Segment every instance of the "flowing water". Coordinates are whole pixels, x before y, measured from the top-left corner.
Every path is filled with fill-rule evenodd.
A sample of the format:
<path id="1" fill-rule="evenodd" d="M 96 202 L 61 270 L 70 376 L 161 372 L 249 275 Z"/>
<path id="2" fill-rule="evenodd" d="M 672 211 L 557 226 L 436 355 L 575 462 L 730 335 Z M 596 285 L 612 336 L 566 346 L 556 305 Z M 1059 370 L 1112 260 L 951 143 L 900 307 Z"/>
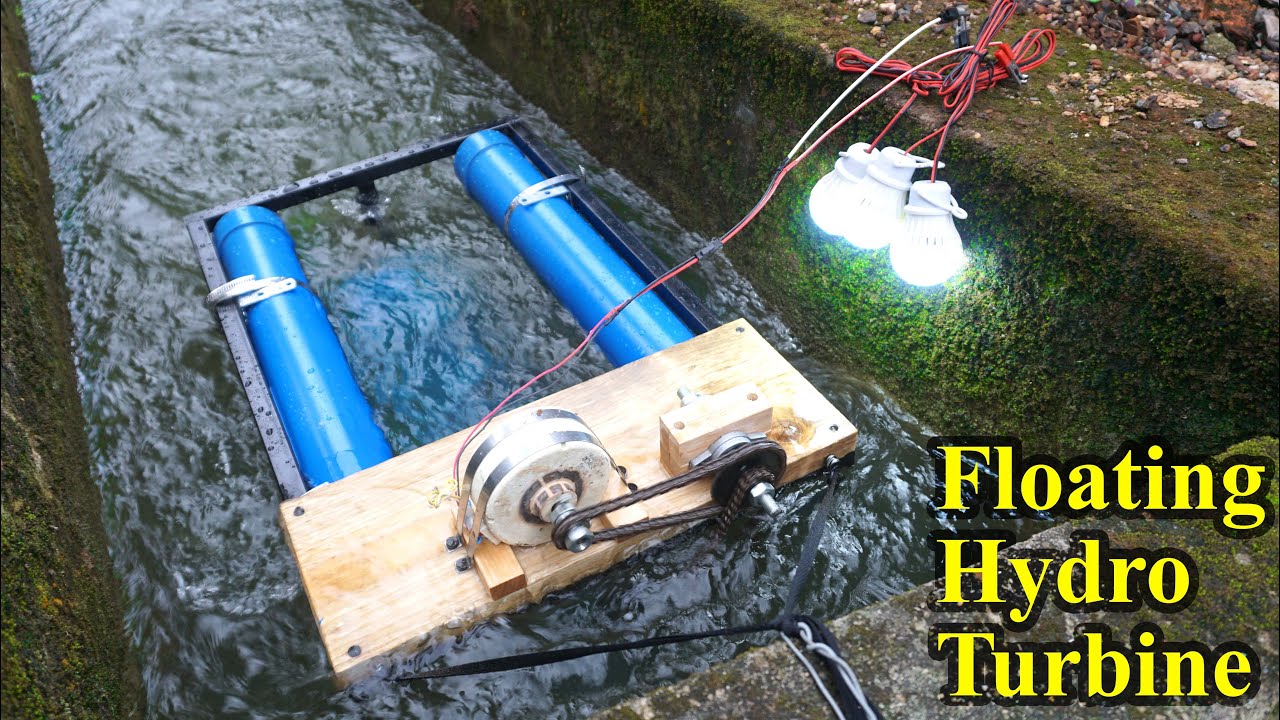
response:
<path id="1" fill-rule="evenodd" d="M 369 717 L 578 716 L 709 666 L 767 638 L 711 641 L 511 673 L 412 685 L 375 681 L 336 691 L 296 570 L 276 521 L 278 494 L 220 329 L 200 300 L 206 288 L 180 220 L 185 214 L 271 186 L 509 114 L 523 114 L 660 255 L 673 260 L 704 244 L 617 172 L 603 167 L 495 74 L 401 0 L 260 1 L 253 3 L 115 0 L 25 3 L 76 328 L 78 366 L 92 454 L 115 565 L 126 591 L 127 627 L 141 657 L 150 715 L 157 717 Z M 328 305 L 362 385 L 397 451 L 404 451 L 472 423 L 511 388 L 568 351 L 581 333 L 459 186 L 447 161 L 379 183 L 388 200 L 381 226 L 357 223 L 351 196 L 315 201 L 285 213 L 314 286 Z M 760 621 L 778 611 L 821 485 L 808 481 L 784 494 L 782 520 L 773 526 L 736 529 L 726 543 L 702 528 L 522 611 L 495 619 L 425 653 L 419 661 L 456 663 L 504 654 Z M 927 504 L 931 486 L 926 430 L 873 387 L 813 360 L 721 256 L 690 280 L 721 319 L 746 316 L 861 429 L 859 464 L 850 474 L 802 605 L 807 613 L 830 618 L 911 587 L 932 575 L 923 535 L 939 524 Z M 565 387 L 608 368 L 594 350 L 543 388 Z"/>

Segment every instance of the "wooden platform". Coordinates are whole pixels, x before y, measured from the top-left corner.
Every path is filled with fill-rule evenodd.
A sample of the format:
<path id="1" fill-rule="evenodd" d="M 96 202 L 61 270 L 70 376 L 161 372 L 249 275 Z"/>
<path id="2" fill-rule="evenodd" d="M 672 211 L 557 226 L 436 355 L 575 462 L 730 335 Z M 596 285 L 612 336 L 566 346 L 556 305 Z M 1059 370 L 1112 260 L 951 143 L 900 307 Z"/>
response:
<path id="1" fill-rule="evenodd" d="M 347 684 L 374 670 L 384 655 L 414 651 L 443 635 L 542 598 L 547 593 L 607 569 L 620 560 L 683 530 L 677 527 L 615 542 L 602 542 L 577 555 L 546 545 L 514 549 L 526 586 L 494 601 L 477 571 L 457 572 L 454 562 L 466 556 L 465 550 L 446 551 L 445 540 L 454 534 L 454 501 L 448 498 L 451 462 L 465 431 L 404 454 L 341 481 L 319 487 L 281 505 L 280 520 L 295 555 L 320 634 L 339 683 Z M 659 457 L 659 416 L 681 406 L 675 390 L 683 385 L 706 395 L 746 383 L 755 383 L 774 405 L 771 437 L 785 447 L 790 461 L 783 484 L 817 471 L 830 453 L 841 457 L 853 450 L 858 431 L 744 320 L 737 320 L 683 343 L 532 403 L 526 407 L 562 407 L 576 412 L 590 425 L 618 464 L 627 468 L 627 481 L 641 488 L 668 478 Z M 711 503 L 707 482 L 702 482 L 647 501 L 644 509 L 654 517 Z"/>

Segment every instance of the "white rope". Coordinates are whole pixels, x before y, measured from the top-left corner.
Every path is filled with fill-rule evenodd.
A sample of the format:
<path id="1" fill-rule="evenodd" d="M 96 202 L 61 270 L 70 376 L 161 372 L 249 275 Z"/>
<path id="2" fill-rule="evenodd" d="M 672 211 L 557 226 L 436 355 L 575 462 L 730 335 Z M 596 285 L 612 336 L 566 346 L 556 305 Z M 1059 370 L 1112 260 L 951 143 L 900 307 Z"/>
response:
<path id="1" fill-rule="evenodd" d="M 814 642 L 812 630 L 803 622 L 797 622 L 798 630 L 805 645 L 805 649 L 818 654 L 828 659 L 837 667 L 839 677 L 845 683 L 859 703 L 868 718 L 875 718 L 876 714 L 871 707 L 864 694 L 856 675 L 844 659 L 833 649 L 824 643 Z"/>
<path id="2" fill-rule="evenodd" d="M 838 704 L 834 699 L 820 677 L 817 671 L 796 645 L 791 640 L 785 633 L 782 633 L 782 638 L 790 648 L 797 658 L 806 669 L 812 678 L 816 686 L 839 720 L 846 720 Z"/>
<path id="3" fill-rule="evenodd" d="M 924 24 L 907 36 L 862 73 L 827 109 L 813 124 L 805 133 L 787 155 L 787 160 L 792 159 L 814 132 L 839 105 L 868 77 L 883 63 L 909 42 L 925 30 L 942 21 L 941 17 L 936 17 L 928 23 Z"/>

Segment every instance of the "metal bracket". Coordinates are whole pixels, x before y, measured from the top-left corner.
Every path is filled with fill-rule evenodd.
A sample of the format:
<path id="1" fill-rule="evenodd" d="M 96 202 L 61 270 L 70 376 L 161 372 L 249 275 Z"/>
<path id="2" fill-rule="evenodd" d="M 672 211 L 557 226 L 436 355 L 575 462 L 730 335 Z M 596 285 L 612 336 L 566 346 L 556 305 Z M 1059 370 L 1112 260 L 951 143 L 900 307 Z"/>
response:
<path id="1" fill-rule="evenodd" d="M 529 206 L 545 200 L 566 195 L 569 191 L 566 185 L 570 183 L 580 181 L 578 176 L 570 174 L 561 174 L 533 184 L 521 191 L 510 203 L 504 215 L 503 224 L 503 234 L 508 234 L 511 215 L 517 206 Z"/>
<path id="2" fill-rule="evenodd" d="M 205 301 L 207 306 L 214 307 L 235 300 L 240 308 L 246 308 L 271 297 L 293 290 L 297 287 L 296 279 L 276 276 L 259 280 L 254 275 L 247 275 L 231 280 L 216 288 L 206 296 Z"/>

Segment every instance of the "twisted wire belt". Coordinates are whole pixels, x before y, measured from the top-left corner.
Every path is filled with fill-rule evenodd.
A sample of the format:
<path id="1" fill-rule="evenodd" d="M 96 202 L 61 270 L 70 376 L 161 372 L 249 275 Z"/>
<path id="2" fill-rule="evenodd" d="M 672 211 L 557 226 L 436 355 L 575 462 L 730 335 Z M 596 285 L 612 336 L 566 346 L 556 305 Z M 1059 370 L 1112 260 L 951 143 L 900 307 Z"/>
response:
<path id="1" fill-rule="evenodd" d="M 564 536 L 570 528 L 580 523 L 587 523 L 603 515 L 689 485 L 715 475 L 728 468 L 758 458 L 769 458 L 779 465 L 778 476 L 782 475 L 786 466 L 786 453 L 778 443 L 767 439 L 757 439 L 741 445 L 717 459 L 709 461 L 686 472 L 642 489 L 575 511 L 556 522 L 552 537 L 557 547 L 565 548 Z M 717 517 L 719 527 L 723 531 L 738 514 L 750 488 L 760 482 L 775 482 L 774 471 L 757 465 L 744 469 L 735 484 L 728 503 L 723 506 L 713 505 L 605 529 L 595 533 L 595 541 L 614 540 L 650 531 Z"/>

